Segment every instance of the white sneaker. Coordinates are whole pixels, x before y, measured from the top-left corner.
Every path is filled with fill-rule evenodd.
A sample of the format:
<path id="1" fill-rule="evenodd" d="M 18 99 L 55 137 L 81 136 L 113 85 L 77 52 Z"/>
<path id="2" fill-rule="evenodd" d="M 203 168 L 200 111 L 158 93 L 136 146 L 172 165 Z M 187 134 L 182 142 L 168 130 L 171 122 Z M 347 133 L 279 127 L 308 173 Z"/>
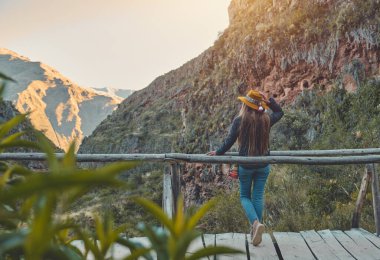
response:
<path id="1" fill-rule="evenodd" d="M 262 241 L 262 235 L 264 232 L 264 225 L 257 221 L 257 223 L 256 224 L 256 220 L 252 227 L 251 237 L 252 241 L 252 244 L 255 246 L 259 245 Z"/>

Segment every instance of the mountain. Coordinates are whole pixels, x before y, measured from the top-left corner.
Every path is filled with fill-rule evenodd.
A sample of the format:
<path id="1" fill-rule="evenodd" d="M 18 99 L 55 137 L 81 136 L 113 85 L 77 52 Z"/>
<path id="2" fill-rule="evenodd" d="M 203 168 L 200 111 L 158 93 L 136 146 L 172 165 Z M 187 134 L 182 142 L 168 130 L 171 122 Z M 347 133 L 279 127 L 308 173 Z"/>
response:
<path id="1" fill-rule="evenodd" d="M 17 133 L 24 132 L 24 135 L 20 139 L 29 141 L 33 142 L 37 142 L 37 139 L 35 135 L 36 130 L 32 125 L 28 118 L 10 130 L 9 135 Z M 20 114 L 18 110 L 14 106 L 11 101 L 5 101 L 0 98 L 0 124 L 7 122 L 16 116 Z M 46 165 L 44 162 L 34 161 L 19 161 L 18 163 L 23 165 L 29 168 L 36 169 L 46 169 Z M 5 152 L 32 152 L 36 150 L 30 148 L 20 147 L 7 149 L 6 148 Z M 51 143 L 52 147 L 54 147 L 57 152 L 62 152 L 62 150 L 56 147 Z M 0 86 L 1 84 L 1 78 L 0 80 Z"/>
<path id="2" fill-rule="evenodd" d="M 13 101 L 17 110 L 23 113 L 30 112 L 30 120 L 34 127 L 39 130 L 44 132 L 47 137 L 57 146 L 63 149 L 67 149 L 71 141 L 76 140 L 78 147 L 84 136 L 89 136 L 98 124 L 115 110 L 123 98 L 109 93 L 97 91 L 79 86 L 64 76 L 54 69 L 42 63 L 31 61 L 27 58 L 9 50 L 2 48 L 0 50 L 0 71 L 16 81 L 8 84 L 3 97 L 6 100 Z"/>
<path id="3" fill-rule="evenodd" d="M 119 89 L 107 87 L 103 87 L 105 88 L 92 88 L 96 91 L 103 92 L 109 95 L 123 98 L 124 99 L 131 95 L 133 92 L 133 90 L 127 89 Z"/>
<path id="4" fill-rule="evenodd" d="M 291 105 L 298 96 L 308 89 L 319 89 L 327 92 L 335 85 L 350 91 L 355 91 L 363 78 L 379 75 L 380 55 L 380 31 L 379 20 L 380 2 L 375 0 L 358 1 L 326 0 L 291 0 L 287 1 L 245 0 L 232 0 L 228 10 L 230 21 L 229 27 L 218 37 L 213 46 L 182 66 L 159 77 L 144 89 L 135 92 L 125 101 L 120 104 L 117 110 L 99 125 L 88 138 L 84 139 L 79 151 L 83 153 L 159 153 L 172 151 L 189 153 L 206 152 L 215 145 L 219 145 L 240 105 L 236 96 L 243 95 L 249 88 L 256 88 L 272 96 L 285 106 Z"/>

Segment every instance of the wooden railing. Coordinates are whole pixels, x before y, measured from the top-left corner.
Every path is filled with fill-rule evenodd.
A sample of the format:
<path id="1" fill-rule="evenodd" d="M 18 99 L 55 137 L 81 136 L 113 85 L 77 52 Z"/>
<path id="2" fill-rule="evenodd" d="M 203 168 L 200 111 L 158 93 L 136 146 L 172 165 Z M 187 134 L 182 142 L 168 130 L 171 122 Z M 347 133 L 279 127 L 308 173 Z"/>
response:
<path id="1" fill-rule="evenodd" d="M 380 202 L 379 179 L 375 164 L 380 162 L 380 148 L 373 148 L 369 149 L 351 149 L 329 150 L 278 151 L 271 151 L 271 156 L 251 157 L 241 157 L 236 153 L 227 153 L 222 156 L 208 156 L 204 154 L 183 154 L 177 153 L 155 154 L 76 154 L 77 162 L 104 162 L 127 161 L 138 161 L 167 162 L 168 164 L 165 168 L 165 172 L 163 180 L 164 185 L 163 194 L 163 208 L 168 215 L 173 216 L 175 209 L 175 204 L 180 192 L 180 183 L 183 167 L 182 162 L 195 163 L 220 164 L 228 163 L 247 164 L 290 164 L 313 165 L 334 165 L 357 164 L 366 164 L 365 171 L 357 200 L 352 222 L 352 227 L 359 227 L 360 213 L 369 184 L 371 182 L 375 224 L 377 236 L 380 236 Z M 0 160 L 42 161 L 46 160 L 46 155 L 42 153 L 1 153 Z M 57 157 L 63 157 L 63 154 L 57 152 Z"/>

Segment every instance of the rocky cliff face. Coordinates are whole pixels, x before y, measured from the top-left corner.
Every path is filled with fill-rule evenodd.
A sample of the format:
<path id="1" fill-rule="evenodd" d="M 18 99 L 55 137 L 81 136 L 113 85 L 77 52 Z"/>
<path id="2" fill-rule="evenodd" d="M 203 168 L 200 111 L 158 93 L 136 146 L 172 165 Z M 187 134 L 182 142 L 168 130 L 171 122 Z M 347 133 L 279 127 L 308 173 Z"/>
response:
<path id="1" fill-rule="evenodd" d="M 14 106 L 11 101 L 5 101 L 0 98 L 0 124 L 4 123 L 10 120 L 17 115 L 20 114 Z M 35 130 L 29 120 L 25 120 L 11 130 L 10 133 L 11 134 L 22 132 L 26 132 L 20 139 L 36 142 L 37 140 L 34 134 Z M 21 164 L 29 168 L 36 169 L 46 169 L 46 166 L 44 162 L 32 161 L 22 161 L 16 163 Z M 20 147 L 8 149 L 4 152 L 32 152 L 33 150 L 28 148 Z M 58 153 L 61 149 L 56 149 Z M 53 148 L 55 146 L 52 144 Z"/>
<path id="2" fill-rule="evenodd" d="M 176 70 L 171 71 L 155 80 L 146 88 L 131 95 L 127 102 L 123 102 L 115 112 L 96 129 L 90 137 L 85 139 L 80 149 L 81 152 L 107 153 L 118 152 L 126 153 L 135 152 L 206 152 L 212 145 L 218 145 L 227 128 L 237 111 L 239 104 L 235 97 L 243 94 L 250 88 L 257 88 L 274 97 L 283 104 L 291 104 L 304 89 L 318 88 L 328 90 L 336 83 L 354 92 L 361 78 L 379 74 L 379 26 L 378 22 L 380 3 L 374 0 L 362 1 L 319 0 L 295 1 L 233 0 L 229 8 L 230 25 L 208 50 Z"/>
<path id="3" fill-rule="evenodd" d="M 229 10 L 230 25 L 211 47 L 197 57 L 180 67 L 157 78 L 146 88 L 134 93 L 110 116 L 99 125 L 89 137 L 84 139 L 79 151 L 83 153 L 160 153 L 172 151 L 186 153 L 204 153 L 220 144 L 240 106 L 236 96 L 245 94 L 248 89 L 255 88 L 264 91 L 285 106 L 290 106 L 308 89 L 317 89 L 319 94 L 328 91 L 334 85 L 352 91 L 357 89 L 362 79 L 380 75 L 380 36 L 379 19 L 380 2 L 376 0 L 359 1 L 321 0 L 300 1 L 232 0 Z M 231 181 L 226 178 L 226 169 L 218 167 L 214 169 L 208 165 L 186 165 L 183 176 L 183 190 L 187 204 L 200 203 L 211 194 L 213 189 L 218 186 L 228 189 Z M 307 125 L 317 124 L 318 116 L 312 113 L 314 117 Z M 292 127 L 291 117 L 285 125 Z M 315 129 L 311 129 L 310 134 L 314 135 Z"/>
<path id="4" fill-rule="evenodd" d="M 74 139 L 79 145 L 84 136 L 90 135 L 97 125 L 110 114 L 114 111 L 123 98 L 116 95 L 81 87 L 62 75 L 54 69 L 46 65 L 39 62 L 32 62 L 27 58 L 5 49 L 0 49 L 0 71 L 14 79 L 16 83 L 9 83 L 4 94 L 4 99 L 13 101 L 17 110 L 23 113 L 29 112 L 31 122 L 36 129 L 43 131 L 48 138 L 57 146 L 65 150 Z"/>

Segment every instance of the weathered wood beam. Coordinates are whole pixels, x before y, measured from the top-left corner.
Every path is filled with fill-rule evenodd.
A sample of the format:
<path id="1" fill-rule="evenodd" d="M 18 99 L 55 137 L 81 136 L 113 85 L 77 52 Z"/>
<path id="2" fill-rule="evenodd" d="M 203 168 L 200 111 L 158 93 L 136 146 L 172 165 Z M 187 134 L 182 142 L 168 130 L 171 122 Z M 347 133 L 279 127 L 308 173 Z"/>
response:
<path id="1" fill-rule="evenodd" d="M 173 201 L 173 206 L 174 212 L 177 212 L 177 204 L 178 198 L 180 194 L 180 165 L 177 163 L 171 163 L 170 167 L 171 169 L 171 181 L 172 185 Z"/>
<path id="2" fill-rule="evenodd" d="M 174 203 L 172 187 L 172 183 L 171 178 L 170 169 L 167 165 L 167 167 L 165 167 L 165 170 L 163 178 L 163 182 L 162 207 L 167 216 L 168 216 L 173 219 L 174 211 Z"/>
<path id="3" fill-rule="evenodd" d="M 374 215 L 376 230 L 376 235 L 379 236 L 380 236 L 380 199 L 379 182 L 379 178 L 378 173 L 374 164 L 372 164 L 372 173 L 373 171 L 372 180 L 372 193 L 373 201 Z"/>
<path id="4" fill-rule="evenodd" d="M 213 163 L 217 164 L 224 163 L 252 164 L 291 164 L 314 165 L 330 165 L 353 164 L 364 164 L 371 163 L 380 162 L 380 155 L 351 156 L 339 157 L 305 157 L 283 156 L 273 156 L 251 157 L 227 156 L 209 156 L 201 155 L 179 154 L 166 154 L 166 158 L 169 159 L 178 160 L 186 162 L 199 163 Z"/>
<path id="5" fill-rule="evenodd" d="M 76 158 L 78 162 L 105 162 L 128 161 L 137 161 L 141 160 L 146 161 L 165 161 L 165 154 L 76 154 Z M 45 161 L 47 156 L 43 153 L 2 153 L 0 156 L 0 160 L 4 161 L 5 160 L 10 160 L 23 161 L 21 160 Z M 57 158 L 63 158 L 64 154 L 62 153 L 56 153 Z"/>
<path id="6" fill-rule="evenodd" d="M 370 164 L 367 164 L 365 168 L 365 172 L 363 176 L 360 188 L 357 199 L 353 216 L 352 221 L 352 228 L 359 228 L 359 225 L 361 214 L 362 209 L 367 191 L 368 186 L 371 179 L 372 174 Z"/>
<path id="7" fill-rule="evenodd" d="M 380 148 L 368 148 L 366 149 L 347 149 L 325 150 L 299 150 L 291 151 L 293 150 L 283 151 L 271 151 L 270 154 L 272 156 L 329 156 L 350 155 L 361 155 L 380 154 Z M 225 155 L 237 156 L 239 154 L 236 152 L 227 152 Z"/>
<path id="8" fill-rule="evenodd" d="M 275 151 L 271 151 L 271 156 L 324 156 L 355 155 L 371 155 L 380 154 L 380 148 L 369 148 L 365 149 L 348 149 L 326 150 L 317 150 Z M 124 160 L 145 160 L 158 161 L 165 160 L 165 154 L 76 154 L 78 162 L 108 162 Z M 44 153 L 4 153 L 0 155 L 0 160 L 27 160 L 44 161 L 46 157 Z M 238 156 L 238 153 L 234 152 L 227 152 L 224 156 Z M 62 153 L 57 153 L 57 158 L 62 158 L 64 154 Z M 201 156 L 205 154 L 194 154 L 194 156 Z"/>
<path id="9" fill-rule="evenodd" d="M 207 163 L 216 164 L 227 163 L 250 164 L 292 164 L 315 165 L 331 165 L 354 164 L 361 164 L 376 163 L 380 162 L 380 155 L 347 156 L 341 157 L 312 157 L 290 156 L 269 156 L 251 157 L 229 156 L 212 156 L 193 154 L 167 153 L 169 154 L 77 154 L 77 162 L 104 162 L 127 161 L 138 161 L 175 162 L 181 161 L 195 163 Z M 0 160 L 4 161 L 7 160 L 29 160 L 42 161 L 46 160 L 46 155 L 42 153 L 4 153 L 0 155 Z M 57 158 L 62 158 L 64 154 L 57 154 Z"/>

